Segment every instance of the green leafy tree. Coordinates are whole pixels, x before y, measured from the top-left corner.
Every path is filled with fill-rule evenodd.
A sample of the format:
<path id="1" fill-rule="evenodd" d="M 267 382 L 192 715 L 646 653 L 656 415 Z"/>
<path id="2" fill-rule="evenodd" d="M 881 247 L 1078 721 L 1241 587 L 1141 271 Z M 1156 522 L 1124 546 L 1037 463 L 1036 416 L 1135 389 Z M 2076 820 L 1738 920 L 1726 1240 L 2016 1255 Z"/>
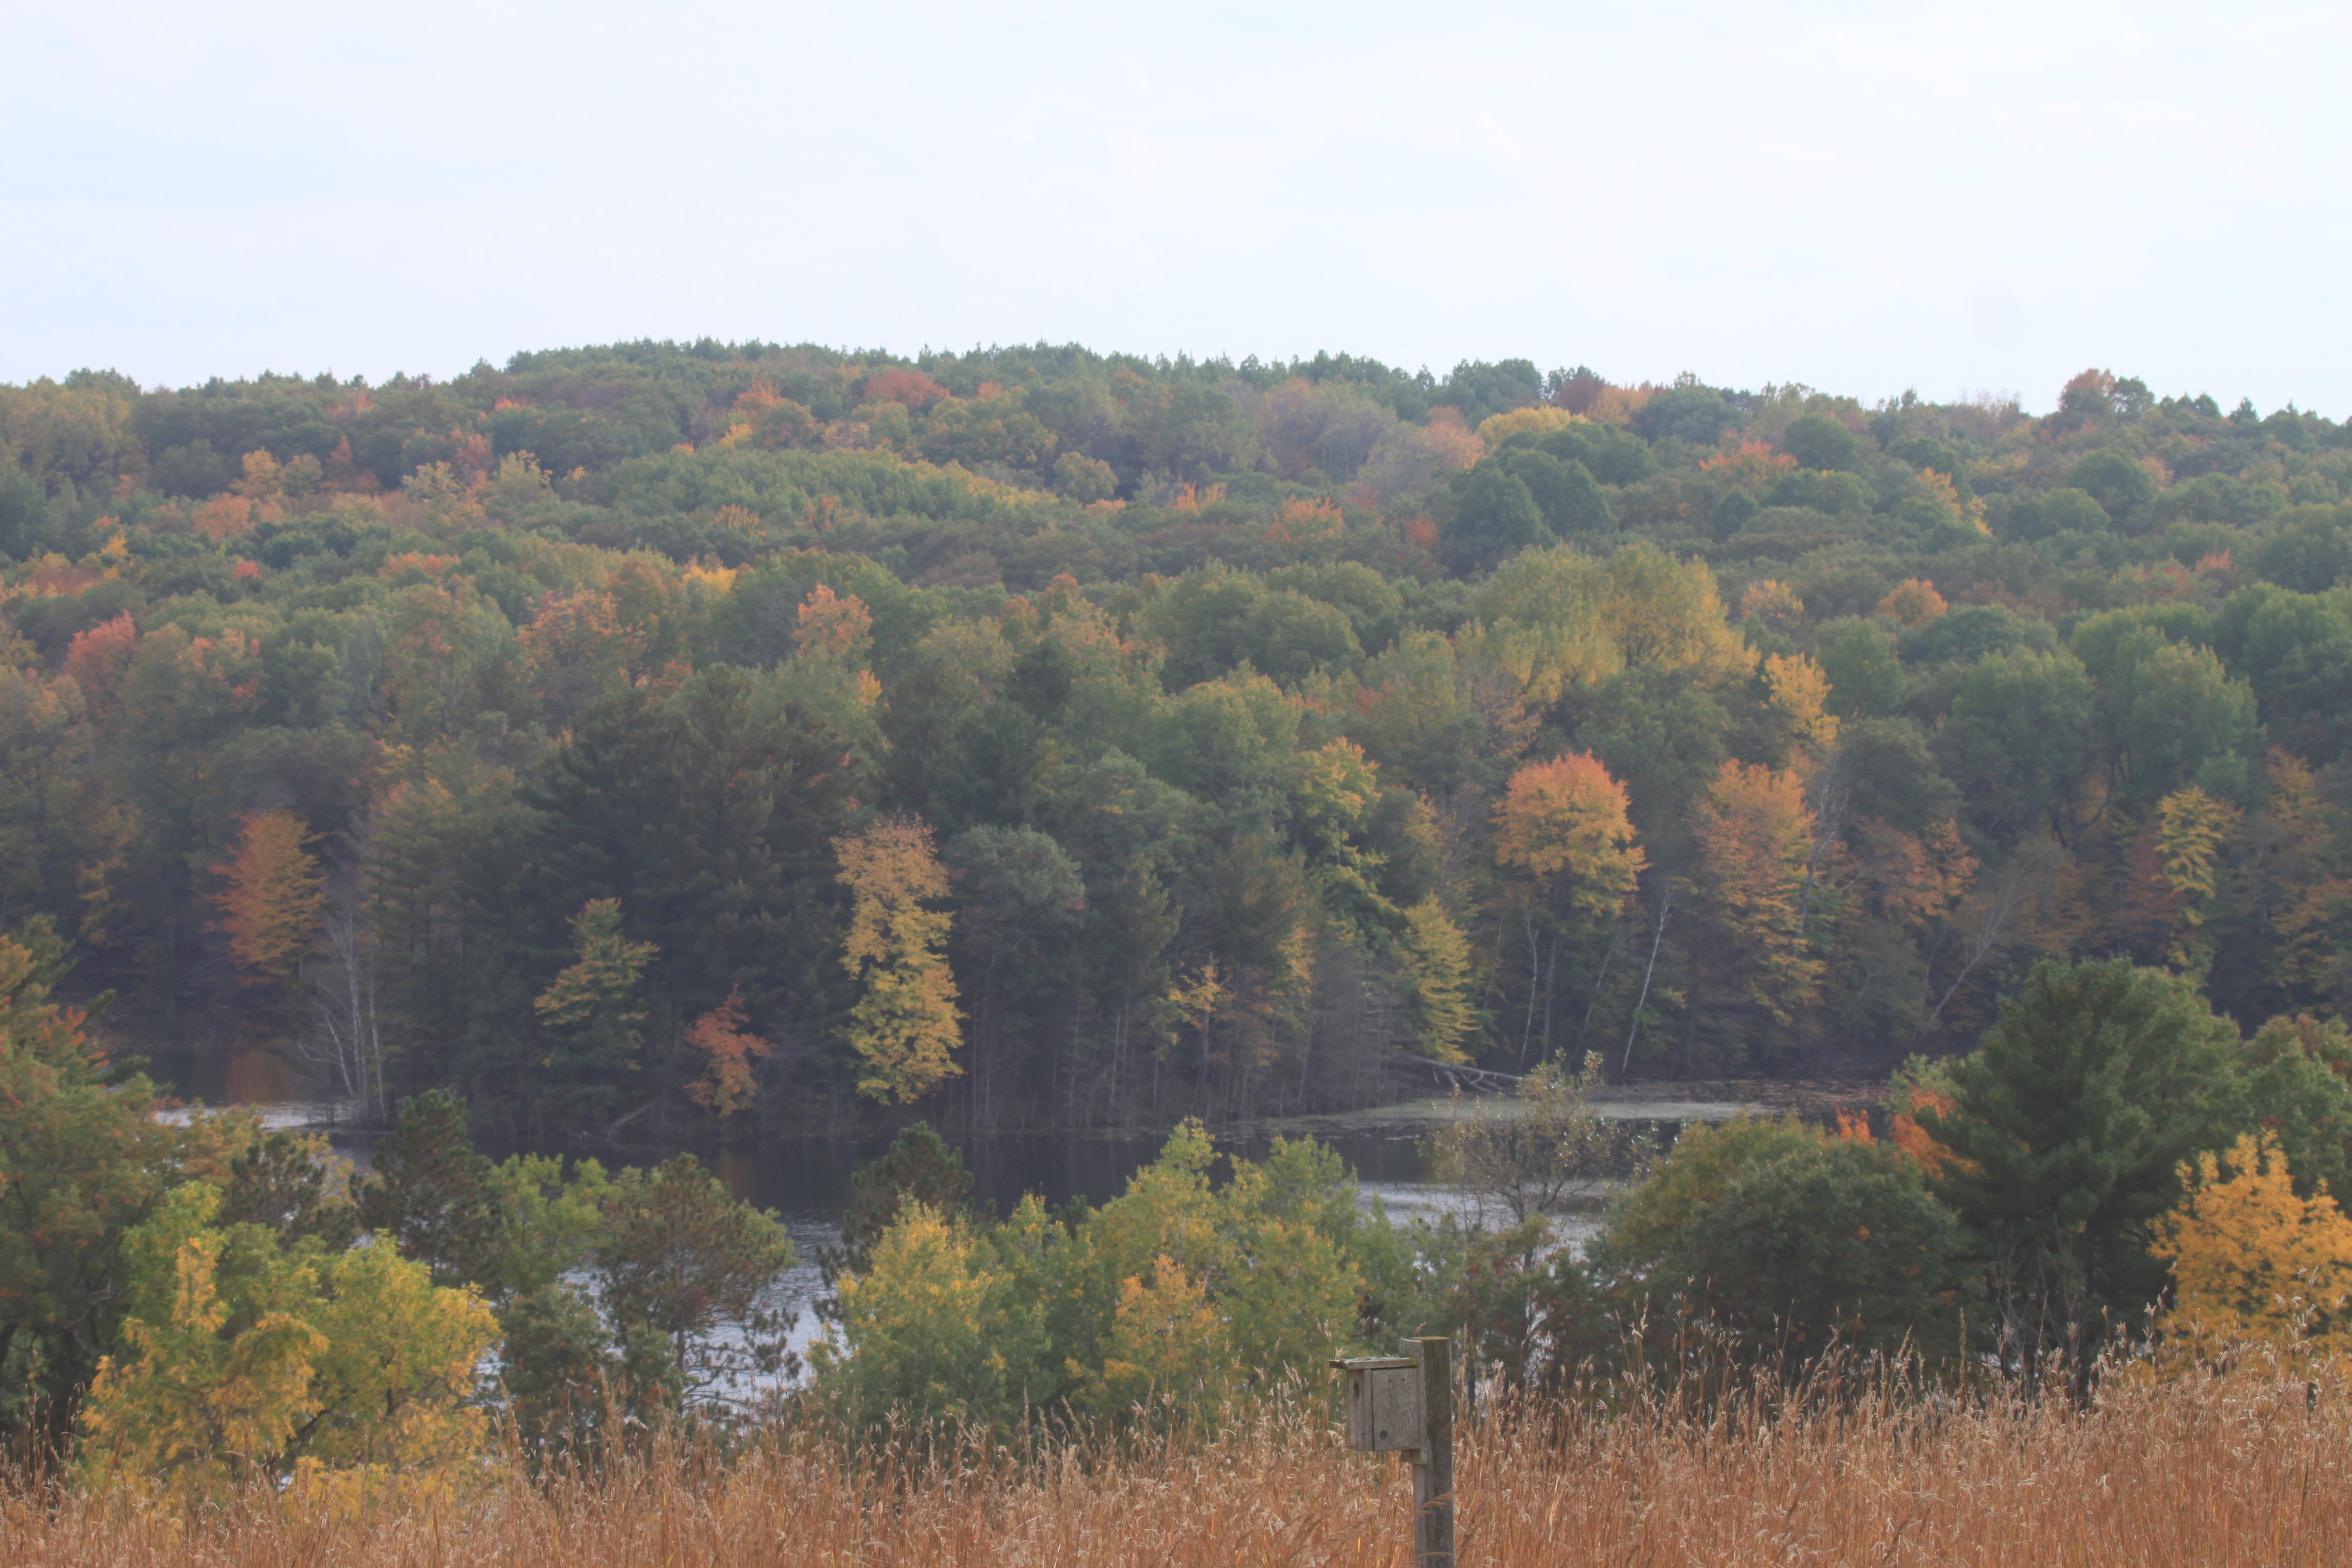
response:
<path id="1" fill-rule="evenodd" d="M 83 1034 L 80 1015 L 48 999 L 58 973 L 60 952 L 45 924 L 24 931 L 30 943 L 0 935 L 0 1424 L 29 1445 L 60 1447 L 72 1428 L 77 1402 L 116 1333 L 125 1288 L 124 1236 L 145 1217 L 173 1178 L 179 1139 L 153 1120 L 154 1099 L 145 1078 L 115 1069 Z"/>
<path id="2" fill-rule="evenodd" d="M 1890 639 L 1882 626 L 1867 620 L 1848 620 L 1824 631 L 1818 659 L 1832 687 L 1825 707 L 1830 713 L 1843 720 L 1890 717 L 1899 710 L 1905 691 L 1905 676 Z"/>
<path id="3" fill-rule="evenodd" d="M 646 1326 L 616 1334 L 588 1294 L 569 1286 L 554 1286 L 518 1300 L 500 1312 L 502 1386 L 515 1430 L 534 1456 L 542 1460 L 560 1456 L 592 1459 L 618 1439 L 612 1419 L 618 1416 L 622 1430 L 656 1427 L 680 1382 L 667 1337 Z"/>
<path id="4" fill-rule="evenodd" d="M 2084 789 L 2094 710 L 2094 690 L 2081 662 L 2070 654 L 2019 652 L 1986 658 L 1965 671 L 1955 692 L 1949 720 L 1937 737 L 1937 750 L 1948 776 L 1963 790 L 1977 825 L 2000 843 L 2011 843 L 2045 826 L 2064 843 L 2072 843 L 2095 816 L 2099 805 Z"/>
<path id="5" fill-rule="evenodd" d="M 2242 1088 L 2249 1121 L 2258 1122 L 2285 1157 L 2296 1194 L 2308 1199 L 2323 1189 L 2331 1194 L 2352 1194 L 2352 1033 L 2340 1019 L 2321 1019 L 2306 1014 L 2267 1020 L 2232 1056 L 2231 1068 Z"/>
<path id="6" fill-rule="evenodd" d="M 640 977 L 659 951 L 655 943 L 631 941 L 623 934 L 620 900 L 591 900 L 572 920 L 575 962 L 560 973 L 532 1004 L 541 1022 L 562 1044 L 546 1058 L 553 1087 L 566 1099 L 604 1109 L 621 1092 L 617 1083 L 640 1069 L 645 1008 L 638 995 Z"/>
<path id="7" fill-rule="evenodd" d="M 1622 1268 L 1631 1266 L 1649 1321 L 1687 1339 L 1692 1351 L 1726 1352 L 1743 1363 L 1801 1366 L 1835 1346 L 1881 1353 L 1906 1348 L 1940 1355 L 1957 1344 L 1962 1293 L 1962 1236 L 1957 1220 L 1925 1189 L 1916 1164 L 1895 1148 L 1782 1123 L 1775 1130 L 1688 1140 L 1660 1166 L 1661 1191 L 1613 1226 L 1595 1252 Z"/>
<path id="8" fill-rule="evenodd" d="M 2352 720 L 2339 696 L 2352 675 L 2352 617 L 2340 595 L 2286 592 L 2258 583 L 2233 595 L 2214 618 L 2217 650 L 2252 684 L 2262 720 L 2272 741 L 2316 763 L 2340 760 L 2352 749 Z"/>
<path id="9" fill-rule="evenodd" d="M 775 1282 L 796 1263 L 793 1243 L 776 1216 L 738 1200 L 690 1154 L 678 1154 L 656 1168 L 622 1172 L 604 1203 L 604 1223 L 590 1256 L 603 1276 L 601 1293 L 608 1319 L 622 1336 L 646 1331 L 665 1338 L 680 1381 L 677 1398 L 688 1405 L 706 1404 L 747 1392 L 743 1380 L 754 1374 L 772 1375 L 785 1367 L 792 1312 L 772 1300 Z"/>
<path id="10" fill-rule="evenodd" d="M 726 666 L 703 671 L 671 694 L 631 689 L 593 704 L 531 780 L 517 792 L 518 817 L 483 858 L 479 874 L 497 890 L 484 900 L 501 911 L 519 900 L 520 963 L 541 963 L 577 947 L 568 925 L 589 902 L 619 900 L 631 937 L 656 947 L 639 976 L 647 1037 L 664 1046 L 739 986 L 748 1017 L 784 1021 L 769 1030 L 780 1047 L 814 1048 L 848 1004 L 836 963 L 845 900 L 834 882 L 830 840 L 847 829 L 862 782 L 855 739 L 841 731 L 842 713 L 793 686 L 791 666 L 766 676 Z M 643 1065 L 660 1080 L 683 1065 L 659 1055 Z"/>
<path id="11" fill-rule="evenodd" d="M 1560 537 L 1613 534 L 1617 525 L 1605 494 L 1583 464 L 1571 458 L 1564 461 L 1540 449 L 1524 448 L 1502 454 L 1501 462 L 1506 470 L 1527 486 L 1547 526 Z"/>
<path id="12" fill-rule="evenodd" d="M 1805 468 L 1822 471 L 1858 470 L 1863 467 L 1865 449 L 1861 439 L 1836 419 L 1824 414 L 1806 414 L 1791 421 L 1782 434 L 1781 447 Z"/>
<path id="13" fill-rule="evenodd" d="M 2146 468 L 2126 452 L 2108 447 L 2087 454 L 2074 463 L 2065 478 L 2068 488 L 2087 493 L 2121 530 L 2135 531 L 2144 523 L 2156 495 L 2155 482 Z"/>
<path id="14" fill-rule="evenodd" d="M 948 844 L 941 858 L 960 903 L 951 934 L 957 971 L 971 1000 L 974 1086 L 984 1114 L 992 1106 L 1001 1059 L 1022 1042 L 1049 1031 L 1052 1014 L 1066 1003 L 1069 972 L 1064 960 L 1069 934 L 1086 911 L 1086 892 L 1079 868 L 1052 837 L 1037 829 L 983 826 L 968 829 Z"/>
<path id="15" fill-rule="evenodd" d="M 1721 1200 L 1740 1171 L 1809 1149 L 1819 1135 L 1793 1117 L 1774 1121 L 1742 1114 L 1720 1124 L 1690 1126 L 1676 1139 L 1666 1158 L 1659 1161 L 1617 1205 L 1597 1247 L 1612 1267 L 1647 1271 L 1666 1256 L 1692 1215 Z"/>
<path id="16" fill-rule="evenodd" d="M 505 1222 L 492 1178 L 493 1163 L 475 1150 L 468 1131 L 465 1102 L 446 1091 L 437 1089 L 403 1102 L 394 1131 L 375 1146 L 370 1175 L 358 1191 L 359 1226 L 390 1243 L 404 1257 L 426 1265 L 437 1285 L 482 1285 L 496 1294 Z"/>
<path id="17" fill-rule="evenodd" d="M 1025 1411 L 1056 1404 L 1112 1420 L 1202 1426 L 1233 1402 L 1260 1395 L 1289 1373 L 1315 1365 L 1356 1337 L 1369 1279 L 1391 1273 L 1388 1226 L 1358 1208 L 1354 1183 L 1334 1153 L 1308 1142 L 1278 1140 L 1265 1161 L 1234 1160 L 1232 1181 L 1215 1187 L 1208 1178 L 1215 1152 L 1203 1127 L 1188 1121 L 1113 1201 L 1092 1212 L 1052 1215 L 1032 1196 L 1000 1227 L 908 1200 L 874 1245 L 865 1272 L 842 1276 L 842 1348 L 821 1347 L 815 1360 L 817 1392 L 860 1421 L 881 1422 L 896 1410 L 1006 1426 Z"/>
<path id="18" fill-rule="evenodd" d="M 2259 749 L 2254 695 L 2245 679 L 2233 679 L 2211 648 L 2202 646 L 2205 618 L 2187 605 L 2162 605 L 2093 616 L 2075 630 L 2069 646 L 2084 662 L 2097 685 L 2097 709 L 2110 776 L 2123 808 L 2137 816 L 2174 791 L 2198 783 L 2227 797 L 2250 797 Z"/>
<path id="19" fill-rule="evenodd" d="M 1465 577 L 1517 551 L 1551 544 L 1557 540 L 1527 481 L 1497 460 L 1481 462 L 1456 481 L 1453 516 L 1441 535 L 1441 549 L 1448 571 Z"/>
<path id="20" fill-rule="evenodd" d="M 282 1247 L 313 1237 L 328 1252 L 341 1251 L 353 1239 L 358 1225 L 357 1206 L 351 1194 L 352 1174 L 349 1163 L 334 1154 L 323 1134 L 280 1131 L 258 1137 L 246 1152 L 233 1157 L 216 1220 L 219 1225 L 257 1224 L 274 1231 Z"/>
<path id="21" fill-rule="evenodd" d="M 2097 1353 L 2110 1336 L 2134 1325 L 2165 1288 L 2164 1264 L 2150 1253 L 2151 1224 L 2180 1199 L 2180 1169 L 2198 1153 L 2225 1145 L 2243 1117 L 2243 1091 L 2229 1069 L 2236 1049 L 2235 1029 L 2212 1015 L 2193 983 L 2179 975 L 2115 962 L 2039 964 L 1971 1054 L 1949 1068 L 1950 1109 L 1920 1108 L 1916 1121 L 1940 1152 L 1930 1185 L 1967 1227 L 1970 1258 L 1985 1271 L 2000 1350 L 2030 1372 L 2048 1354 L 2060 1356 L 2075 1388 L 2085 1388 Z"/>

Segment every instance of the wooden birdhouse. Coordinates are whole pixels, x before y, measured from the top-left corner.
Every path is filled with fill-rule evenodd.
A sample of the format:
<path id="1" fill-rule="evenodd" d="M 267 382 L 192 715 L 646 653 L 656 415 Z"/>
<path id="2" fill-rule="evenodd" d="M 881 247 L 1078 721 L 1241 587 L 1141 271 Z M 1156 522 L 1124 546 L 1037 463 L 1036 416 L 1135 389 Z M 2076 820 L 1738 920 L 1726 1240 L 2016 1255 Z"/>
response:
<path id="1" fill-rule="evenodd" d="M 1336 1363 L 1344 1373 L 1347 1441 L 1350 1449 L 1379 1452 L 1419 1450 L 1425 1443 L 1421 1368 L 1414 1358 L 1352 1358 Z"/>

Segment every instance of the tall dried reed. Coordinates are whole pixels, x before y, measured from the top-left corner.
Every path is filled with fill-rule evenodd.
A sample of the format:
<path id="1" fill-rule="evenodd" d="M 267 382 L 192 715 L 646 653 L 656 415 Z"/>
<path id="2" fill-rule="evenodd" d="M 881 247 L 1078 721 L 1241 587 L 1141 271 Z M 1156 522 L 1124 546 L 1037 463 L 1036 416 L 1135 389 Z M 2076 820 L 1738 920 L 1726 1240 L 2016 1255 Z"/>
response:
<path id="1" fill-rule="evenodd" d="M 2090 1409 L 1997 1397 L 1959 1400 L 1881 1384 L 1855 1396 L 1744 1394 L 1699 1405 L 1676 1394 L 1465 1415 L 1458 1451 L 1461 1562 L 1486 1564 L 2294 1564 L 2342 1561 L 2352 1550 L 2352 1395 L 2338 1385 L 2242 1373 L 2157 1387 L 2114 1378 Z M 710 1447 L 671 1443 L 586 1474 L 532 1480 L 504 1468 L 470 1498 L 434 1508 L 320 1521 L 262 1495 L 200 1513 L 17 1485 L 0 1499 L 0 1563 L 32 1565 L 511 1565 L 620 1568 L 751 1564 L 1012 1565 L 1407 1564 L 1407 1479 L 1396 1460 L 1345 1453 L 1318 1411 L 1302 1402 L 1264 1412 L 1205 1443 L 1073 1443 L 1024 1458 L 972 1443 L 922 1456 L 904 1444 L 860 1454 L 810 1432 L 780 1434 L 725 1458 Z"/>

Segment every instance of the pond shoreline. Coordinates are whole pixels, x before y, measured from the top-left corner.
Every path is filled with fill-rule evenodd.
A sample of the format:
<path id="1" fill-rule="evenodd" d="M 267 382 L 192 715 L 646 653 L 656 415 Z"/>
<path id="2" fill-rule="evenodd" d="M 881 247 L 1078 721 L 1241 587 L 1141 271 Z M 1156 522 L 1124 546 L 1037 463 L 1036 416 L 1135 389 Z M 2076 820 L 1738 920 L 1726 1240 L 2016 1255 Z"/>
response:
<path id="1" fill-rule="evenodd" d="M 1809 1119 L 1824 1119 L 1841 1110 L 1865 1113 L 1883 1100 L 1886 1080 L 1875 1079 L 1738 1079 L 1695 1082 L 1640 1081 L 1606 1087 L 1591 1098 L 1593 1111 L 1605 1120 L 1715 1123 L 1741 1115 L 1777 1116 L 1793 1111 Z M 1255 1118 L 1218 1124 L 1210 1131 L 1219 1140 L 1255 1141 L 1275 1137 L 1417 1139 L 1465 1116 L 1517 1115 L 1517 1102 L 1509 1094 L 1480 1093 L 1424 1097 L 1352 1110 Z M 624 1155 L 685 1147 L 753 1149 L 774 1143 L 844 1142 L 843 1133 L 781 1130 L 749 1137 L 613 1139 L 580 1136 L 561 1141 L 580 1152 Z M 390 1123 L 357 1116 L 356 1108 L 315 1101 L 257 1106 L 204 1105 L 205 1110 L 257 1109 L 268 1128 L 363 1137 L 389 1132 Z M 989 1129 L 982 1137 L 1069 1137 L 1097 1141 L 1158 1142 L 1169 1134 L 1166 1127 L 1005 1128 Z M 184 1118 L 195 1108 L 174 1108 L 165 1115 Z M 879 1140 L 879 1131 L 849 1141 Z"/>

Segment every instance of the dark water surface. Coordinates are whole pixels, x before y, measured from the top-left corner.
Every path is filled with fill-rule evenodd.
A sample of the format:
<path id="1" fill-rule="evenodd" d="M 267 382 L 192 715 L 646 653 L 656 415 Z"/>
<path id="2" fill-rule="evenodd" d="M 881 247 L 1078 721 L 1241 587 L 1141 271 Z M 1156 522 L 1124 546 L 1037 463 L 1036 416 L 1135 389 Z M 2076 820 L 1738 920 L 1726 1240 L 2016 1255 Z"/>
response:
<path id="1" fill-rule="evenodd" d="M 1119 1194 L 1135 1171 L 1157 1156 L 1162 1137 L 1013 1132 L 950 1138 L 973 1175 L 971 1199 L 1004 1216 L 1029 1193 L 1055 1206 L 1075 1196 L 1097 1205 Z M 751 1147 L 703 1148 L 696 1151 L 737 1195 L 802 1224 L 833 1226 L 845 1209 L 853 1169 L 886 1150 L 888 1139 L 780 1138 Z M 333 1106 L 317 1099 L 299 1066 L 262 1047 L 226 1050 L 159 1049 L 149 1052 L 150 1073 L 176 1097 L 210 1105 L 258 1107 L 278 1121 L 332 1125 Z M 1410 1210 L 1423 1207 L 1432 1179 L 1428 1161 L 1416 1141 L 1390 1131 L 1344 1134 L 1326 1139 L 1369 1189 Z M 1263 1138 L 1219 1138 L 1220 1152 L 1262 1159 L 1270 1144 Z M 336 1146 L 364 1165 L 373 1138 L 365 1133 L 334 1133 Z M 663 1155 L 652 1152 L 604 1159 L 606 1165 L 653 1163 Z"/>

